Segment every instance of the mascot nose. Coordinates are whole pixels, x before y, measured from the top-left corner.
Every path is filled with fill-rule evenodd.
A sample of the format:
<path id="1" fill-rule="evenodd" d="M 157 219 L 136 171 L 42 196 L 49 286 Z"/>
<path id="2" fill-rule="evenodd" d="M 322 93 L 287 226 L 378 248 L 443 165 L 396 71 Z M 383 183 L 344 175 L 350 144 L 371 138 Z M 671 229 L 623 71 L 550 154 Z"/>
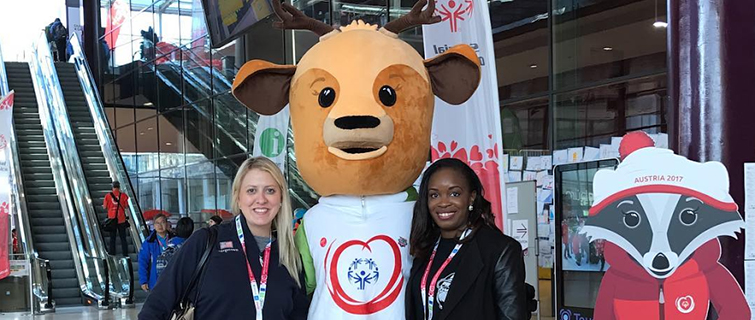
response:
<path id="1" fill-rule="evenodd" d="M 381 120 L 376 117 L 372 116 L 345 116 L 339 118 L 335 120 L 335 124 L 338 128 L 346 130 L 357 129 L 367 129 L 374 128 L 380 125 Z"/>
<path id="2" fill-rule="evenodd" d="M 652 267 L 657 270 L 664 270 L 668 268 L 669 266 L 669 262 L 667 258 L 663 253 L 658 253 L 654 258 L 652 262 Z"/>

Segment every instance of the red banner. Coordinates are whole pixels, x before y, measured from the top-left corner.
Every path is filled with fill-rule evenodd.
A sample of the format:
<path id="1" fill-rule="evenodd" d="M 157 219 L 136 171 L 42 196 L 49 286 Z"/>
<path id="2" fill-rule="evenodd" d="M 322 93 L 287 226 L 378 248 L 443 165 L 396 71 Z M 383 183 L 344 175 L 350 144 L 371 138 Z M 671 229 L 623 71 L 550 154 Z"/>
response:
<path id="1" fill-rule="evenodd" d="M 10 209 L 11 175 L 10 168 L 11 154 L 9 141 L 11 132 L 10 129 L 12 122 L 13 104 L 14 92 L 12 91 L 0 100 L 0 279 L 7 277 L 10 273 L 9 255 L 10 243 Z"/>
<path id="2" fill-rule="evenodd" d="M 108 22 L 106 26 L 105 34 L 106 34 L 105 40 L 111 50 L 116 47 L 116 42 L 120 32 L 120 27 L 126 19 L 126 16 L 129 12 L 129 7 L 128 3 L 121 0 L 114 0 L 109 11 Z"/>

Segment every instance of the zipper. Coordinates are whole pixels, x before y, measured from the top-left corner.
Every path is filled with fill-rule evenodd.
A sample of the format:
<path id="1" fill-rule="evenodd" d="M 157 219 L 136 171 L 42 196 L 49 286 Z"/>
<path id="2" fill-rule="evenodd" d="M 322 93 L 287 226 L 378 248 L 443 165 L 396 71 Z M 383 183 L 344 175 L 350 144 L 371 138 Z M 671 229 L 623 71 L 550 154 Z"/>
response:
<path id="1" fill-rule="evenodd" d="M 366 201 L 365 196 L 361 196 L 362 212 L 362 219 L 365 220 L 367 219 L 366 208 Z"/>
<path id="2" fill-rule="evenodd" d="M 660 320 L 664 320 L 665 318 L 665 300 L 663 290 L 663 284 L 660 285 L 659 304 L 659 318 Z"/>

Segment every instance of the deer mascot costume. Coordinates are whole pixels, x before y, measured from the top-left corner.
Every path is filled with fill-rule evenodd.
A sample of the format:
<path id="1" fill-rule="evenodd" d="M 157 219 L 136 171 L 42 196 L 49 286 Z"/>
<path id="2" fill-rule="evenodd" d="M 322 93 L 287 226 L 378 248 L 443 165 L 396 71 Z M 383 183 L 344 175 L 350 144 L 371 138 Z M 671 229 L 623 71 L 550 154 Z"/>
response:
<path id="1" fill-rule="evenodd" d="M 307 212 L 296 236 L 303 258 L 308 293 L 314 292 L 309 319 L 405 319 L 404 293 L 411 266 L 408 243 L 416 191 L 411 186 L 421 172 L 428 158 L 435 95 L 450 104 L 462 104 L 474 93 L 480 80 L 480 63 L 473 49 L 466 45 L 456 45 L 433 59 L 423 60 L 416 50 L 398 38 L 397 34 L 406 28 L 440 21 L 440 17 L 433 17 L 434 3 L 420 0 L 407 15 L 380 28 L 357 21 L 339 30 L 308 17 L 292 6 L 273 0 L 274 9 L 281 21 L 275 23 L 278 28 L 311 30 L 320 36 L 320 41 L 305 54 L 297 65 L 277 65 L 264 61 L 254 60 L 246 63 L 237 74 L 232 91 L 236 98 L 251 110 L 264 115 L 274 115 L 289 104 L 295 143 L 295 154 L 302 177 L 321 197 L 318 204 Z"/>

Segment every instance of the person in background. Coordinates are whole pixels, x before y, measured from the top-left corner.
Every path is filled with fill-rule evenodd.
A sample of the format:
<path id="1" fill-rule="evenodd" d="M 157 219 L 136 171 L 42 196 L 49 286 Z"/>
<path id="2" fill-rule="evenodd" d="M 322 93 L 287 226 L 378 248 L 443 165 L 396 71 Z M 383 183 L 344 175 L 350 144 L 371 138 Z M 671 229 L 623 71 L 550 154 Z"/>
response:
<path id="1" fill-rule="evenodd" d="M 188 217 L 183 217 L 178 220 L 175 230 L 175 236 L 168 240 L 169 244 L 158 257 L 156 264 L 156 270 L 158 278 L 180 248 L 185 240 L 189 238 L 193 232 L 194 228 L 194 221 Z"/>
<path id="2" fill-rule="evenodd" d="M 255 319 L 258 312 L 264 314 L 264 320 L 306 320 L 309 303 L 305 292 L 302 265 L 291 230 L 293 215 L 287 184 L 279 168 L 269 159 L 263 157 L 249 158 L 241 165 L 232 185 L 232 211 L 236 216 L 233 221 L 202 229 L 192 235 L 177 253 L 175 262 L 168 265 L 151 294 L 144 303 L 138 319 L 147 320 L 168 319 L 187 288 L 207 245 L 211 230 L 218 232 L 216 242 L 211 244 L 211 250 L 201 279 L 192 290 L 186 293 L 195 306 L 194 319 Z"/>
<path id="3" fill-rule="evenodd" d="M 456 319 L 521 320 L 530 319 L 532 307 L 529 301 L 534 299 L 534 289 L 530 298 L 526 289 L 524 261 L 520 243 L 495 228 L 490 202 L 485 199 L 482 184 L 473 170 L 462 161 L 452 158 L 438 160 L 432 164 L 423 175 L 418 200 L 415 204 L 410 241 L 410 252 L 414 257 L 406 295 L 406 320 Z"/>
<path id="4" fill-rule="evenodd" d="M 20 253 L 20 248 L 18 242 L 17 232 L 15 228 L 13 229 L 12 230 L 12 249 L 14 254 L 19 253 Z"/>
<path id="5" fill-rule="evenodd" d="M 154 230 L 146 240 L 142 244 L 142 248 L 138 255 L 139 271 L 139 279 L 142 290 L 149 291 L 154 288 L 158 278 L 157 269 L 157 259 L 160 255 L 168 246 L 171 235 L 168 231 L 169 222 L 164 214 L 157 214 L 153 219 Z"/>
<path id="6" fill-rule="evenodd" d="M 222 218 L 216 215 L 214 215 L 210 217 L 210 218 L 206 223 L 210 226 L 218 225 L 222 223 Z"/>
<path id="7" fill-rule="evenodd" d="M 110 219 L 117 219 L 117 224 L 115 229 L 110 232 L 110 240 L 109 253 L 112 255 L 116 255 L 116 235 L 120 236 L 122 248 L 122 252 L 124 256 L 128 256 L 128 244 L 126 236 L 129 225 L 127 222 L 127 217 L 125 214 L 125 209 L 128 204 L 129 196 L 120 191 L 120 184 L 117 180 L 112 183 L 112 191 L 106 195 L 102 206 L 106 209 L 109 220 Z"/>

